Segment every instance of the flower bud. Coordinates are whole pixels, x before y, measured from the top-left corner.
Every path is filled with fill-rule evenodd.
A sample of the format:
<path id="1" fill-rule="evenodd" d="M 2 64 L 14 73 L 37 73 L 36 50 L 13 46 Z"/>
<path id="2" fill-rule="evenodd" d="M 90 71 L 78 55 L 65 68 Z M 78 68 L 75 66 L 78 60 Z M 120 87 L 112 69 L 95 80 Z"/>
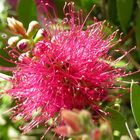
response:
<path id="1" fill-rule="evenodd" d="M 88 111 L 84 110 L 80 111 L 80 112 L 79 116 L 83 125 L 86 125 L 92 123 L 90 122 L 91 120 L 91 115 Z"/>
<path id="2" fill-rule="evenodd" d="M 24 36 L 25 38 L 26 34 L 26 31 L 23 25 L 20 21 L 17 20 L 12 17 L 13 18 L 7 18 L 8 26 L 10 29 L 14 34 L 18 34 Z"/>
<path id="3" fill-rule="evenodd" d="M 18 49 L 22 51 L 27 51 L 29 49 L 30 45 L 30 43 L 28 39 L 24 39 L 20 40 L 17 44 Z"/>
<path id="4" fill-rule="evenodd" d="M 90 140 L 101 140 L 101 133 L 99 129 L 97 127 L 95 130 L 94 128 L 91 132 L 90 136 Z"/>
<path id="5" fill-rule="evenodd" d="M 87 111 L 86 110 L 82 110 L 81 112 L 80 110 L 79 116 L 81 124 L 82 127 L 85 132 L 88 133 L 91 131 L 94 126 L 92 122 L 91 114 Z"/>
<path id="6" fill-rule="evenodd" d="M 103 139 L 112 140 L 113 139 L 112 130 L 111 126 L 110 126 L 109 122 L 105 121 L 107 122 L 103 122 L 100 127 L 100 131 Z"/>
<path id="7" fill-rule="evenodd" d="M 28 37 L 33 37 L 39 28 L 40 26 L 38 22 L 36 21 L 31 21 L 29 24 L 29 26 L 27 32 Z"/>
<path id="8" fill-rule="evenodd" d="M 113 107 L 115 110 L 120 111 L 120 104 L 116 103 L 115 103 Z"/>
<path id="9" fill-rule="evenodd" d="M 15 46 L 19 40 L 20 38 L 17 36 L 13 36 L 9 38 L 8 41 L 8 45 L 11 46 Z"/>
<path id="10" fill-rule="evenodd" d="M 41 40 L 47 36 L 47 33 L 45 29 L 39 29 L 34 39 L 34 41 L 35 43 Z"/>
<path id="11" fill-rule="evenodd" d="M 64 120 L 65 123 L 73 129 L 71 130 L 74 130 L 76 132 L 80 132 L 81 130 L 81 124 L 78 114 L 72 111 L 66 110 L 62 110 L 61 114 L 62 120 Z"/>

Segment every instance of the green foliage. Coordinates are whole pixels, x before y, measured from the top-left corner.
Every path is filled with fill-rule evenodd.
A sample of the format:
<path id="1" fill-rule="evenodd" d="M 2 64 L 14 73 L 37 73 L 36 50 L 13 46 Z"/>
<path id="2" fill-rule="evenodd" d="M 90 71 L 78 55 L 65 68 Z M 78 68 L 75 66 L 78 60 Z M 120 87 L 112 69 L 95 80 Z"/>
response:
<path id="1" fill-rule="evenodd" d="M 86 0 L 81 0 L 81 5 L 86 13 L 90 11 L 90 10 L 94 4 L 95 3 L 91 0 L 92 1 Z"/>
<path id="2" fill-rule="evenodd" d="M 107 116 L 107 120 L 109 120 L 114 131 L 115 136 L 114 137 L 115 140 L 119 140 L 122 135 L 127 135 L 128 134 L 125 124 L 126 126 L 126 120 L 123 115 L 119 112 L 110 108 L 106 108 L 108 109 L 105 111 L 109 112 L 109 115 Z"/>
<path id="3" fill-rule="evenodd" d="M 136 37 L 136 41 L 137 47 L 139 51 L 139 57 L 140 55 L 140 8 L 137 13 L 136 20 L 135 30 L 137 31 L 135 33 Z"/>
<path id="4" fill-rule="evenodd" d="M 8 12 L 7 9 L 8 11 L 8 6 L 6 5 L 5 7 L 5 0 L 0 0 L 0 29 L 4 28 L 5 26 L 5 24 Z"/>
<path id="5" fill-rule="evenodd" d="M 140 87 L 132 82 L 131 89 L 130 97 L 132 112 L 133 114 L 136 122 L 139 128 L 140 128 Z"/>
<path id="6" fill-rule="evenodd" d="M 37 13 L 35 2 L 34 4 L 34 0 L 20 0 L 19 3 L 18 8 L 17 6 L 17 11 L 20 22 L 21 20 L 22 22 L 26 28 L 27 28 L 30 22 L 30 21 L 35 20 L 36 20 L 37 16 L 37 15 L 36 11 Z"/>
<path id="7" fill-rule="evenodd" d="M 65 3 L 65 0 L 54 0 L 54 2 L 57 8 L 57 12 L 60 19 L 61 18 L 63 17 L 63 13 L 62 9 Z"/>
<path id="8" fill-rule="evenodd" d="M 117 23 L 117 13 L 116 0 L 108 0 L 108 14 L 109 18 L 113 23 Z"/>
<path id="9" fill-rule="evenodd" d="M 10 33 L 9 32 L 7 29 L 6 24 L 7 24 L 6 22 L 8 14 L 8 6 L 5 1 L 6 0 L 0 0 L 0 55 L 4 56 L 4 57 L 9 59 L 9 58 L 7 54 L 3 49 L 4 48 L 6 44 L 5 45 L 5 41 Z M 13 66 L 12 64 L 7 62 L 8 61 L 4 61 L 0 56 L 0 65 L 5 66 Z"/>
<path id="10" fill-rule="evenodd" d="M 120 23 L 121 26 L 124 31 L 127 27 L 128 27 L 129 23 L 130 20 L 132 15 L 133 9 L 133 0 L 117 0 L 117 10 L 118 16 Z"/>

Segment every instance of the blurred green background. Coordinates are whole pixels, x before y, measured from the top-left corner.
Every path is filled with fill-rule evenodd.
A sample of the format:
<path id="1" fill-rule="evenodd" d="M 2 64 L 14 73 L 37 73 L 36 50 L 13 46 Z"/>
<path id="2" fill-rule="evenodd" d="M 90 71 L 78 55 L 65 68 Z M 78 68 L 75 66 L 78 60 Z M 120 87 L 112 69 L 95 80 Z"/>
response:
<path id="1" fill-rule="evenodd" d="M 111 52 L 114 57 L 124 54 L 125 50 L 129 50 L 135 46 L 137 46 L 136 49 L 127 55 L 124 60 L 119 63 L 119 66 L 123 66 L 125 64 L 129 62 L 127 69 L 129 71 L 135 71 L 140 69 L 140 0 L 74 0 L 76 9 L 83 9 L 83 14 L 85 18 L 88 13 L 95 3 L 96 7 L 91 14 L 86 24 L 92 23 L 94 16 L 101 20 L 106 20 L 111 24 L 108 26 L 106 26 L 106 30 L 110 33 L 119 28 L 119 33 L 123 32 L 122 40 L 115 48 L 121 51 L 117 55 L 115 54 L 113 48 Z M 8 57 L 6 53 L 3 50 L 6 44 L 7 38 L 13 35 L 9 30 L 7 26 L 7 20 L 6 22 L 7 17 L 14 17 L 19 20 L 23 22 L 24 26 L 27 28 L 30 21 L 34 20 L 38 20 L 42 23 L 46 13 L 40 6 L 41 3 L 40 0 L 0 0 L 0 54 Z M 20 122 L 14 122 L 9 119 L 10 112 L 3 113 L 12 107 L 14 103 L 8 95 L 4 95 L 2 90 L 0 90 L 0 96 L 3 96 L 0 100 L 0 140 L 36 140 L 40 138 L 45 131 L 43 127 L 36 128 L 27 135 L 21 135 L 20 129 L 18 129 Z M 133 134 L 133 128 L 136 128 L 136 125 L 134 121 L 130 107 L 129 95 L 128 94 L 122 97 L 121 104 L 121 110 L 124 115 L 128 121 Z M 62 10 L 65 2 L 64 0 L 44 0 L 44 2 L 48 2 L 54 9 L 58 16 L 58 18 L 62 19 L 64 15 Z M 125 78 L 125 80 L 130 81 L 132 80 L 140 82 L 140 74 L 138 73 Z M 4 80 L 0 79 L 0 89 L 9 85 Z M 0 58 L 0 66 L 9 66 L 10 64 Z M 46 139 L 51 140 L 52 134 L 48 134 Z M 71 0 L 67 0 L 68 3 Z M 113 28 L 109 27 L 113 26 Z"/>

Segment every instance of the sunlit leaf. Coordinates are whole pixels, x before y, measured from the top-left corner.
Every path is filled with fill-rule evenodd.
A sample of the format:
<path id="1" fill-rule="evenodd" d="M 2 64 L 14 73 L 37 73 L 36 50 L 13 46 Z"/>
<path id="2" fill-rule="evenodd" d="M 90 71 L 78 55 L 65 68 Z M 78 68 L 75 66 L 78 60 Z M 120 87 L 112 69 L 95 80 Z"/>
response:
<path id="1" fill-rule="evenodd" d="M 0 0 L 0 30 L 6 26 L 6 20 L 8 13 L 8 6 L 6 4 L 5 0 Z"/>
<path id="2" fill-rule="evenodd" d="M 140 129 L 138 128 L 134 130 L 136 131 L 135 132 L 138 138 L 140 139 Z"/>

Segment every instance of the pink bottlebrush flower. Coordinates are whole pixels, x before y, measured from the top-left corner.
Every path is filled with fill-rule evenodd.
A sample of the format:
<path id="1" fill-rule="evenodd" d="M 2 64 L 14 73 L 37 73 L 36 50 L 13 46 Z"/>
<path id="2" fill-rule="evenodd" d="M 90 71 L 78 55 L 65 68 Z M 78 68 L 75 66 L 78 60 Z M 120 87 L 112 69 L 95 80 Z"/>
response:
<path id="1" fill-rule="evenodd" d="M 13 86 L 8 92 L 12 96 L 16 99 L 17 106 L 14 109 L 13 118 L 22 117 L 25 122 L 30 121 L 30 123 L 22 127 L 25 133 L 32 129 L 34 127 L 40 124 L 46 124 L 50 118 L 55 118 L 63 108 L 68 109 L 74 109 L 72 108 L 82 109 L 88 107 L 98 110 L 98 104 L 109 96 L 108 89 L 115 87 L 116 78 L 120 77 L 124 75 L 124 71 L 120 68 L 114 68 L 113 64 L 114 64 L 121 59 L 119 59 L 112 61 L 108 51 L 122 39 L 115 41 L 114 40 L 118 31 L 116 31 L 108 36 L 106 29 L 105 22 L 95 22 L 94 24 L 90 25 L 83 29 L 83 27 L 87 18 L 83 22 L 81 17 L 80 12 L 75 13 L 73 3 L 67 5 L 69 11 L 67 14 L 64 9 L 65 17 L 62 22 L 57 23 L 56 21 L 48 22 L 46 25 L 47 38 L 46 36 L 42 41 L 38 41 L 35 45 L 35 47 L 31 47 L 29 51 L 19 55 L 20 54 L 16 49 L 12 48 L 12 50 L 17 58 L 18 56 L 18 61 L 14 63 L 16 63 L 16 67 L 10 80 Z M 8 60 L 11 62 L 13 60 Z"/>

